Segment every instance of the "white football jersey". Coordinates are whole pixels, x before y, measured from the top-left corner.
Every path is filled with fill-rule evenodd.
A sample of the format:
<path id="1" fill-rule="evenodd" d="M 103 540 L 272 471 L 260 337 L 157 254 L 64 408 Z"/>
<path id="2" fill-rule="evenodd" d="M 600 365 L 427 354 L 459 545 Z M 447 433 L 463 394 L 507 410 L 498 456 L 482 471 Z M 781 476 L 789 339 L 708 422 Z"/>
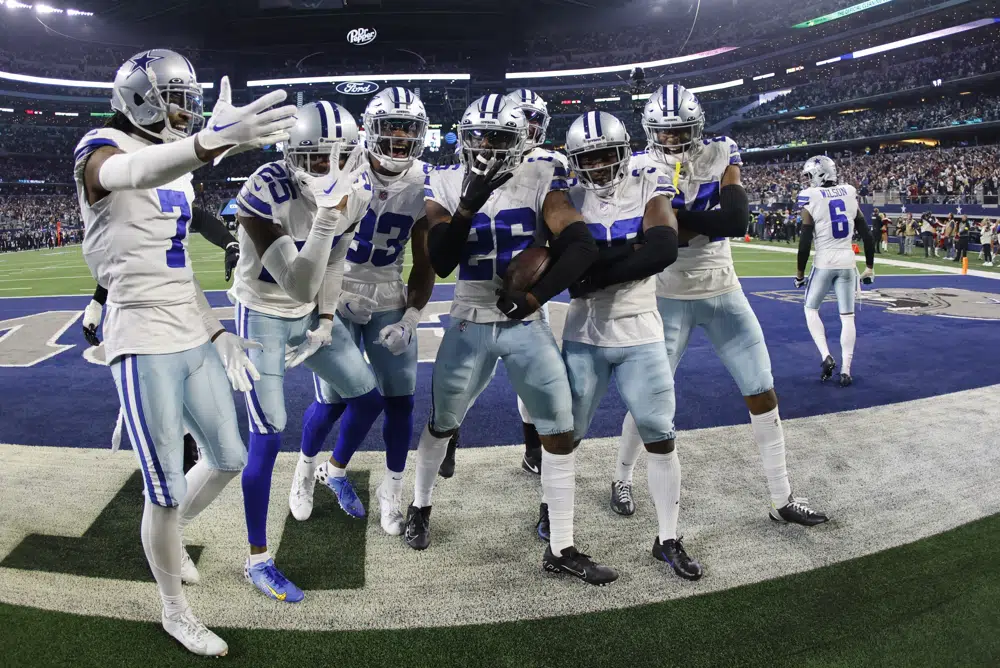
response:
<path id="1" fill-rule="evenodd" d="M 433 167 L 417 159 L 405 173 L 386 182 L 372 169 L 368 170 L 373 189 L 373 197 L 357 228 L 347 256 L 344 281 L 344 291 L 374 299 L 377 304 L 375 311 L 395 310 L 406 306 L 406 294 L 402 279 L 406 247 L 414 224 L 425 216 L 425 179 Z"/>
<path id="2" fill-rule="evenodd" d="M 713 238 L 703 235 L 699 235 L 679 245 L 677 260 L 657 277 L 657 295 L 664 298 L 683 299 L 702 299 L 717 296 L 741 288 L 732 260 L 729 240 L 724 237 Z M 655 166 L 672 176 L 678 192 L 673 201 L 673 208 L 702 211 L 720 208 L 721 179 L 729 165 L 742 165 L 739 148 L 733 139 L 726 136 L 702 139 L 702 145 L 691 161 L 672 168 L 657 161 L 646 151 L 633 155 L 633 169 Z"/>
<path id="3" fill-rule="evenodd" d="M 187 250 L 187 235 L 194 197 L 190 173 L 158 188 L 114 191 L 92 205 L 88 204 L 84 180 L 84 167 L 89 156 L 102 146 L 113 146 L 129 154 L 151 145 L 146 141 L 110 127 L 89 131 L 76 146 L 74 174 L 85 231 L 83 246 L 84 258 L 95 279 L 108 290 L 108 312 L 104 324 L 106 356 L 109 361 L 122 354 L 163 354 L 191 349 L 208 340 L 196 301 L 192 269 Z"/>
<path id="4" fill-rule="evenodd" d="M 303 194 L 284 161 L 274 161 L 262 166 L 244 183 L 235 200 L 241 215 L 259 218 L 273 222 L 287 232 L 300 250 L 304 244 L 310 231 L 317 208 L 311 196 Z M 242 226 L 239 230 L 240 258 L 229 294 L 232 299 L 256 311 L 277 317 L 298 318 L 312 312 L 316 306 L 315 302 L 303 303 L 287 294 L 264 267 L 251 238 Z M 358 222 L 364 210 L 351 204 L 358 199 L 349 197 L 345 215 L 348 224 Z M 332 244 L 349 243 L 350 238 L 338 229 Z M 330 176 L 329 187 L 337 182 Z"/>
<path id="5" fill-rule="evenodd" d="M 598 346 L 625 347 L 663 341 L 663 327 L 656 303 L 655 276 L 647 279 L 609 286 L 584 297 L 571 300 L 563 331 L 563 339 Z M 655 196 L 671 198 L 676 194 L 669 177 L 655 169 L 632 169 L 630 164 L 629 171 L 611 197 L 603 198 L 581 187 L 571 189 L 572 200 L 582 214 L 599 247 L 615 246 L 633 242 L 642 235 L 642 225 L 646 205 Z"/>
<path id="6" fill-rule="evenodd" d="M 814 233 L 815 255 L 812 266 L 823 269 L 836 269 L 856 267 L 856 260 L 853 248 L 854 221 L 859 209 L 856 190 L 852 185 L 839 185 L 831 188 L 811 187 L 800 192 L 797 201 L 799 207 L 809 212 L 814 224 Z"/>
<path id="7" fill-rule="evenodd" d="M 546 150 L 543 155 L 528 157 L 516 168 L 513 178 L 491 194 L 490 198 L 473 219 L 472 226 L 459 266 L 459 273 L 451 310 L 451 317 L 476 322 L 495 322 L 509 319 L 496 307 L 496 290 L 500 287 L 509 262 L 538 238 L 548 238 L 542 212 L 545 198 L 550 191 L 569 191 L 569 172 L 564 156 Z M 432 170 L 427 176 L 425 197 L 453 213 L 458 207 L 465 171 L 461 164 Z M 540 311 L 529 316 L 528 320 L 541 318 Z"/>

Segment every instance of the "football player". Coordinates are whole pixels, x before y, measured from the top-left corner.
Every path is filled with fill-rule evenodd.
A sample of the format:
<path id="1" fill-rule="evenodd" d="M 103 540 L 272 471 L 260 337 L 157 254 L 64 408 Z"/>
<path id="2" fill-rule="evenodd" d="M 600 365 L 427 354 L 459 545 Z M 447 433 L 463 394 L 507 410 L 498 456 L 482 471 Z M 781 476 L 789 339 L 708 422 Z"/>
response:
<path id="1" fill-rule="evenodd" d="M 605 584 L 618 578 L 615 570 L 597 564 L 573 546 L 573 511 L 575 480 L 572 403 L 565 367 L 552 332 L 539 315 L 540 306 L 575 282 L 598 257 L 595 240 L 568 198 L 568 171 L 557 160 L 522 161 L 528 126 L 523 112 L 502 95 L 490 94 L 476 100 L 464 113 L 460 125 L 463 169 L 434 170 L 426 179 L 430 259 L 437 276 L 446 277 L 459 268 L 449 327 L 441 342 L 433 372 L 433 407 L 430 421 L 419 439 L 414 499 L 407 512 L 404 540 L 412 549 L 425 550 L 430 542 L 431 493 L 450 439 L 471 406 L 489 382 L 498 359 L 503 360 L 512 385 L 525 402 L 542 440 L 542 485 L 551 523 L 551 538 L 542 561 L 547 570 L 567 573 L 593 584 Z M 553 235 L 550 245 L 555 259 L 546 274 L 527 292 L 502 290 L 502 279 L 511 260 L 545 229 Z"/>
<path id="2" fill-rule="evenodd" d="M 654 277 L 677 259 L 677 223 L 670 203 L 676 193 L 670 179 L 654 167 L 631 168 L 630 136 L 620 120 L 607 112 L 590 111 L 574 121 L 567 132 L 566 152 L 581 188 L 574 190 L 574 198 L 602 252 L 602 257 L 570 292 L 572 298 L 563 331 L 563 353 L 573 398 L 574 431 L 577 444 L 587 431 L 612 375 L 635 422 L 649 459 L 648 483 L 659 523 L 652 550 L 653 556 L 669 564 L 683 578 L 695 580 L 703 575 L 700 565 L 688 556 L 677 534 L 680 491 L 680 466 L 674 442 L 674 386 L 670 363 L 664 344 L 663 324 L 657 309 Z"/>
<path id="3" fill-rule="evenodd" d="M 858 277 L 852 239 L 856 227 L 864 244 L 866 268 L 860 279 L 868 285 L 874 281 L 874 240 L 865 218 L 858 205 L 856 189 L 850 185 L 837 183 L 836 164 L 828 156 L 815 156 L 805 162 L 802 173 L 811 186 L 799 192 L 797 205 L 802 208 L 803 221 L 797 261 L 796 287 L 807 285 L 805 312 L 807 326 L 822 359 L 821 381 L 826 381 L 833 375 L 836 365 L 827 345 L 824 326 L 819 315 L 819 308 L 831 288 L 836 294 L 842 328 L 840 338 L 842 356 L 839 383 L 843 388 L 852 384 L 851 368 L 856 338 L 854 306 Z M 804 273 L 814 238 L 816 252 L 810 277 L 806 280 Z"/>
<path id="4" fill-rule="evenodd" d="M 383 437 L 386 449 L 386 469 L 382 483 L 377 488 L 382 528 L 392 536 L 403 532 L 402 477 L 413 432 L 413 411 L 418 359 L 416 329 L 433 290 L 434 276 L 427 254 L 427 222 L 424 210 L 424 179 L 429 167 L 419 160 L 429 122 L 422 102 L 412 91 L 397 86 L 380 91 L 368 104 L 363 116 L 366 133 L 364 165 L 373 188 L 371 203 L 359 225 L 346 258 L 344 285 L 337 316 L 357 346 L 366 352 L 384 399 Z M 317 456 L 334 423 L 345 410 L 345 400 L 323 378 L 316 377 L 316 399 L 305 414 L 300 457 L 288 501 L 294 517 L 307 520 L 312 510 Z M 319 465 L 318 478 L 335 492 L 342 508 L 355 517 L 366 513 L 345 472 L 358 442 L 339 440 L 329 461 Z M 406 243 L 410 241 L 412 268 L 405 288 L 402 277 Z M 344 424 L 354 421 L 349 407 Z"/>
<path id="5" fill-rule="evenodd" d="M 261 376 L 245 394 L 250 426 L 249 456 L 242 480 L 250 552 L 244 567 L 245 577 L 263 594 L 275 600 L 291 603 L 301 601 L 304 593 L 277 569 L 267 549 L 266 525 L 272 473 L 286 421 L 284 386 L 286 344 L 299 347 L 289 367 L 301 362 L 331 384 L 353 409 L 353 422 L 341 429 L 340 438 L 356 448 L 382 410 L 382 402 L 371 371 L 347 331 L 334 318 L 341 290 L 344 262 L 357 222 L 367 208 L 372 191 L 365 172 L 352 170 L 350 160 L 342 174 L 337 167 L 346 122 L 354 122 L 345 108 L 323 101 L 301 106 L 284 148 L 284 160 L 261 165 L 243 186 L 237 197 L 241 257 L 230 296 L 236 305 L 237 325 L 241 335 L 262 345 L 250 355 Z"/>
<path id="6" fill-rule="evenodd" d="M 760 452 L 771 498 L 770 519 L 813 526 L 829 519 L 792 496 L 785 461 L 785 443 L 767 348 L 759 322 L 743 292 L 733 264 L 728 237 L 744 235 L 749 216 L 748 198 L 740 180 L 741 160 L 738 145 L 728 137 L 702 138 L 705 115 L 695 95 L 679 85 L 664 85 L 649 97 L 641 120 L 649 143 L 646 151 L 634 157 L 633 168 L 663 167 L 675 178 L 678 192 L 673 201 L 679 228 L 678 260 L 657 277 L 658 306 L 663 323 L 666 348 L 675 374 L 695 327 L 701 327 L 737 384 L 749 410 L 753 435 Z M 632 472 L 643 441 L 632 414 L 625 415 L 618 461 L 611 485 L 611 509 L 622 515 L 633 515 Z"/>
<path id="7" fill-rule="evenodd" d="M 111 103 L 114 113 L 106 127 L 88 132 L 76 146 L 74 175 L 85 229 L 83 255 L 95 279 L 109 291 L 104 329 L 106 353 L 144 480 L 145 499 L 141 530 L 142 545 L 162 599 L 162 626 L 192 653 L 218 656 L 227 653 L 227 644 L 198 620 L 186 600 L 182 587 L 181 526 L 205 508 L 246 464 L 246 451 L 240 435 L 230 388 L 245 390 L 258 375 L 245 352 L 256 345 L 226 331 L 213 313 L 193 273 L 187 250 L 187 235 L 194 199 L 191 171 L 222 156 L 284 139 L 294 122 L 295 106 L 272 107 L 287 98 L 283 90 L 274 91 L 243 107 L 233 107 L 228 79 L 223 77 L 211 122 L 206 125 L 202 110 L 202 88 L 188 59 L 172 51 L 154 48 L 132 56 L 115 74 Z M 182 472 L 184 422 L 191 428 L 205 455 L 185 477 Z"/>

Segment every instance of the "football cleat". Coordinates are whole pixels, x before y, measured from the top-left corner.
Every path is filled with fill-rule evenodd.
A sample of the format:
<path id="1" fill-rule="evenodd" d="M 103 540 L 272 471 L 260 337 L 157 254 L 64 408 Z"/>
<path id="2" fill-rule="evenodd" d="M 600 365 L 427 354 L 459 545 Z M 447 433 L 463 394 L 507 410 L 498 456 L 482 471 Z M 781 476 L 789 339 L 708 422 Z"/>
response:
<path id="1" fill-rule="evenodd" d="M 540 506 L 539 520 L 536 524 L 536 532 L 540 540 L 547 542 L 550 540 L 550 524 L 547 504 L 543 503 Z"/>
<path id="2" fill-rule="evenodd" d="M 703 570 L 699 563 L 688 556 L 681 542 L 682 537 L 661 542 L 657 535 L 652 550 L 653 556 L 671 566 L 677 575 L 688 580 L 696 580 L 702 577 Z"/>
<path id="3" fill-rule="evenodd" d="M 356 493 L 348 477 L 344 476 L 338 477 L 331 475 L 329 462 L 325 462 L 316 469 L 315 477 L 317 481 L 323 484 L 333 491 L 342 510 L 350 516 L 356 518 L 364 518 L 366 514 L 365 508 Z"/>
<path id="4" fill-rule="evenodd" d="M 289 496 L 289 507 L 292 515 L 296 520 L 303 521 L 310 518 L 313 507 L 314 494 L 316 479 L 315 473 L 310 465 L 308 468 L 300 462 L 296 467 Z"/>
<path id="5" fill-rule="evenodd" d="M 385 486 L 385 480 L 377 488 L 376 493 L 379 505 L 381 518 L 381 525 L 383 529 L 387 534 L 395 536 L 401 535 L 404 530 L 405 521 L 401 511 L 401 498 L 397 495 L 391 495 Z"/>
<path id="6" fill-rule="evenodd" d="M 830 521 L 828 516 L 822 513 L 814 511 L 806 505 L 807 499 L 803 498 L 797 499 L 790 495 L 788 500 L 788 504 L 780 508 L 775 508 L 772 502 L 772 508 L 768 516 L 774 521 L 799 524 L 805 526 L 812 526 Z"/>
<path id="7" fill-rule="evenodd" d="M 190 557 L 185 547 L 182 544 L 181 565 L 181 578 L 183 583 L 194 585 L 199 583 L 200 579 L 199 573 L 193 561 Z"/>
<path id="8" fill-rule="evenodd" d="M 618 579 L 619 575 L 617 571 L 612 568 L 594 563 L 589 556 L 579 552 L 572 546 L 563 549 L 560 556 L 556 557 L 548 545 L 543 557 L 543 570 L 552 573 L 564 573 L 572 575 L 587 583 L 599 586 L 603 586 L 611 583 Z"/>
<path id="9" fill-rule="evenodd" d="M 418 550 L 424 550 L 430 545 L 429 518 L 431 511 L 431 505 L 420 509 L 412 505 L 408 506 L 404 536 L 404 540 L 409 547 Z"/>
<path id="10" fill-rule="evenodd" d="M 209 629 L 199 620 L 195 616 L 192 610 L 189 606 L 182 612 L 168 616 L 164 610 L 161 616 L 162 626 L 167 633 L 179 642 L 192 653 L 203 656 L 225 656 L 228 651 L 228 644 Z"/>
<path id="11" fill-rule="evenodd" d="M 821 382 L 824 382 L 832 377 L 836 364 L 835 360 L 828 354 L 821 364 L 822 369 L 821 376 Z"/>
<path id="12" fill-rule="evenodd" d="M 850 374 L 845 373 L 841 373 L 840 376 L 839 383 L 841 387 L 847 387 L 853 384 L 853 380 Z"/>
<path id="13" fill-rule="evenodd" d="M 613 511 L 620 515 L 627 516 L 633 515 L 635 511 L 635 504 L 632 495 L 632 485 L 628 482 L 616 480 L 612 482 L 610 504 Z"/>
<path id="14" fill-rule="evenodd" d="M 244 572 L 245 578 L 267 597 L 280 602 L 295 603 L 303 600 L 304 592 L 291 582 L 276 568 L 273 559 L 268 559 L 267 561 L 251 565 L 248 558 L 245 563 Z"/>
<path id="15" fill-rule="evenodd" d="M 455 455 L 458 442 L 458 433 L 456 432 L 449 440 L 445 458 L 439 468 L 439 475 L 444 478 L 450 478 L 454 475 L 455 467 Z"/>

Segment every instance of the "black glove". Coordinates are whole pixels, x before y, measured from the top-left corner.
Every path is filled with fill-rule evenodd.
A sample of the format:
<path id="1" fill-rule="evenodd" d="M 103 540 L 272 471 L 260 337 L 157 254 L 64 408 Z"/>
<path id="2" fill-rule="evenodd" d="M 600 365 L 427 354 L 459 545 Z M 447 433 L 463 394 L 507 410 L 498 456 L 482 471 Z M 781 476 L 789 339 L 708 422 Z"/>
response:
<path id="1" fill-rule="evenodd" d="M 475 163 L 469 167 L 463 180 L 462 193 L 459 203 L 460 207 L 469 211 L 476 212 L 484 205 L 494 191 L 510 180 L 514 176 L 511 171 L 497 177 L 497 174 L 503 163 L 493 158 L 488 160 L 480 153 L 476 158 Z"/>
<path id="2" fill-rule="evenodd" d="M 86 340 L 90 345 L 95 347 L 100 345 L 101 343 L 97 335 L 97 327 L 95 326 L 88 327 L 84 326 L 83 329 L 83 333 Z"/>
<path id="3" fill-rule="evenodd" d="M 499 288 L 496 292 L 498 299 L 496 304 L 497 308 L 509 318 L 515 320 L 522 320 L 529 316 L 537 310 L 528 300 L 527 293 L 519 291 L 506 291 Z"/>
<path id="4" fill-rule="evenodd" d="M 229 282 L 238 263 L 240 255 L 239 242 L 232 242 L 227 245 L 225 249 L 225 280 Z"/>

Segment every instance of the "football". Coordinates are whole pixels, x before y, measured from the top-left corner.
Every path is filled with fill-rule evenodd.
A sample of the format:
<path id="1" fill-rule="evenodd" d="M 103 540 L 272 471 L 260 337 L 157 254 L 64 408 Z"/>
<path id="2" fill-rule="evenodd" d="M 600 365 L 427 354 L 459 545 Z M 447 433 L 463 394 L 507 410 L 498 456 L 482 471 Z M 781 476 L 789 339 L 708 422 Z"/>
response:
<path id="1" fill-rule="evenodd" d="M 505 290 L 526 292 L 538 282 L 548 269 L 551 263 L 551 253 L 547 247 L 531 247 L 522 251 L 510 261 L 503 280 L 503 286 Z"/>

